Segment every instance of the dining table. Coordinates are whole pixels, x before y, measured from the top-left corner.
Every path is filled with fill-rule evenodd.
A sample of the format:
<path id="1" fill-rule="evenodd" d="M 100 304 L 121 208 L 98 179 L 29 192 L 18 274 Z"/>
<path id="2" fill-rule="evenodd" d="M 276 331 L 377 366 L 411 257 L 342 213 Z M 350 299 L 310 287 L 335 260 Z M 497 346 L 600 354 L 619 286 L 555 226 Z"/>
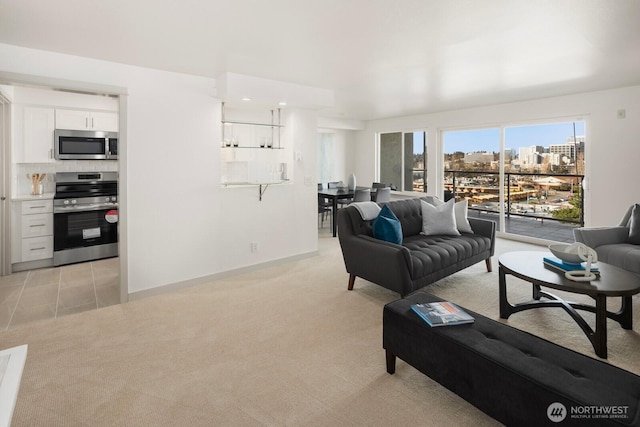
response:
<path id="1" fill-rule="evenodd" d="M 337 236 L 337 219 L 336 215 L 338 207 L 338 200 L 343 199 L 353 199 L 356 190 L 350 190 L 345 187 L 343 188 L 330 188 L 318 190 L 318 196 L 330 200 L 332 205 L 331 216 L 332 229 L 333 237 Z M 361 187 L 359 186 L 355 189 L 366 189 L 371 187 Z"/>

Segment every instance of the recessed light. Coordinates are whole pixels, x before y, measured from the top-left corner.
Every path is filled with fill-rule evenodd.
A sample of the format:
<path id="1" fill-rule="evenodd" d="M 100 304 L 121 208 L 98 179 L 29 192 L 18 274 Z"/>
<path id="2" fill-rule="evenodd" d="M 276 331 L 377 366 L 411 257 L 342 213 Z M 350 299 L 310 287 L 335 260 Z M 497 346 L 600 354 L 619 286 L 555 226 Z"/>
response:
<path id="1" fill-rule="evenodd" d="M 250 101 L 253 99 L 249 97 L 244 97 L 243 96 L 242 101 Z"/>
<path id="2" fill-rule="evenodd" d="M 279 102 L 279 105 L 282 106 L 286 106 L 287 104 L 287 102 L 283 101 Z"/>

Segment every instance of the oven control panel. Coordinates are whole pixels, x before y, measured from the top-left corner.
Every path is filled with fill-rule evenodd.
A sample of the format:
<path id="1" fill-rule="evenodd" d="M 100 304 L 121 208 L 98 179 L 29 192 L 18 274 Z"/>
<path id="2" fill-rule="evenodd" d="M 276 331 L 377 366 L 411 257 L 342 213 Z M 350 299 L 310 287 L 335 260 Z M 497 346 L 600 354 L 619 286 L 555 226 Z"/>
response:
<path id="1" fill-rule="evenodd" d="M 118 208 L 117 196 L 100 196 L 96 197 L 74 198 L 54 200 L 54 206 L 53 208 L 54 214 L 59 213 L 67 213 L 73 211 L 105 210 L 110 209 Z"/>
<path id="2" fill-rule="evenodd" d="M 117 196 L 108 196 L 106 197 L 95 197 L 90 200 L 80 199 L 65 199 L 61 200 L 61 204 L 66 205 L 73 205 L 87 203 L 117 203 Z"/>

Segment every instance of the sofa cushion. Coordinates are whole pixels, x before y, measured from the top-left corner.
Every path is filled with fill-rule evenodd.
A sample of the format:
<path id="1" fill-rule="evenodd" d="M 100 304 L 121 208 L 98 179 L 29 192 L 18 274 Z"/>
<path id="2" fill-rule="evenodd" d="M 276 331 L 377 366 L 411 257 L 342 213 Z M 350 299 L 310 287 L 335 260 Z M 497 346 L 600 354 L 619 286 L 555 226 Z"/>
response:
<path id="1" fill-rule="evenodd" d="M 454 215 L 455 217 L 457 230 L 461 233 L 474 233 L 468 220 L 468 203 L 466 199 L 454 203 Z"/>
<path id="2" fill-rule="evenodd" d="M 640 245 L 636 245 L 628 243 L 623 243 L 619 244 L 614 244 L 598 246 L 596 250 L 598 254 L 598 260 L 624 269 L 635 273 L 640 274 Z"/>
<path id="3" fill-rule="evenodd" d="M 454 266 L 491 248 L 491 239 L 483 236 L 470 234 L 466 234 L 459 236 L 448 236 L 444 235 L 436 236 L 427 236 L 421 235 L 405 237 L 402 245 L 408 249 L 412 260 L 410 273 L 412 278 L 417 278 L 425 276 L 439 270 Z"/>
<path id="4" fill-rule="evenodd" d="M 629 222 L 629 235 L 628 242 L 636 245 L 640 245 L 640 204 L 635 204 L 632 210 L 631 215 Z"/>
<path id="5" fill-rule="evenodd" d="M 417 198 L 396 200 L 387 204 L 399 220 L 400 221 L 404 237 L 420 234 L 422 230 L 422 221 L 421 208 L 420 204 L 423 199 Z"/>
<path id="6" fill-rule="evenodd" d="M 401 244 L 403 239 L 402 230 L 400 222 L 391 209 L 386 204 L 381 210 L 378 216 L 373 223 L 373 236 L 377 239 L 387 241 L 392 243 Z"/>
<path id="7" fill-rule="evenodd" d="M 460 234 L 456 227 L 456 220 L 454 210 L 454 200 L 450 199 L 449 201 L 439 206 L 435 206 L 423 201 L 421 202 L 422 218 L 423 224 L 422 233 L 427 236 L 436 235 L 458 235 Z"/>

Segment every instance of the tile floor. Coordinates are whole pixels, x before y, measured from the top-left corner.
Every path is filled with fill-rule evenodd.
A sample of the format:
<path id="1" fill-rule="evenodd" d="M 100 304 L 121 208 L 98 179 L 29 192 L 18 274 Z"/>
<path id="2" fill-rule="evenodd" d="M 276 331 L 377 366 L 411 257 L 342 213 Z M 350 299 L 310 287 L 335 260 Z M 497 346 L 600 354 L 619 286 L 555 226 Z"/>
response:
<path id="1" fill-rule="evenodd" d="M 60 317 L 66 315 L 118 304 L 120 300 L 119 281 L 119 258 L 112 258 L 77 264 L 19 272 L 6 276 L 0 277 L 0 330 L 7 330 L 31 322 Z"/>

